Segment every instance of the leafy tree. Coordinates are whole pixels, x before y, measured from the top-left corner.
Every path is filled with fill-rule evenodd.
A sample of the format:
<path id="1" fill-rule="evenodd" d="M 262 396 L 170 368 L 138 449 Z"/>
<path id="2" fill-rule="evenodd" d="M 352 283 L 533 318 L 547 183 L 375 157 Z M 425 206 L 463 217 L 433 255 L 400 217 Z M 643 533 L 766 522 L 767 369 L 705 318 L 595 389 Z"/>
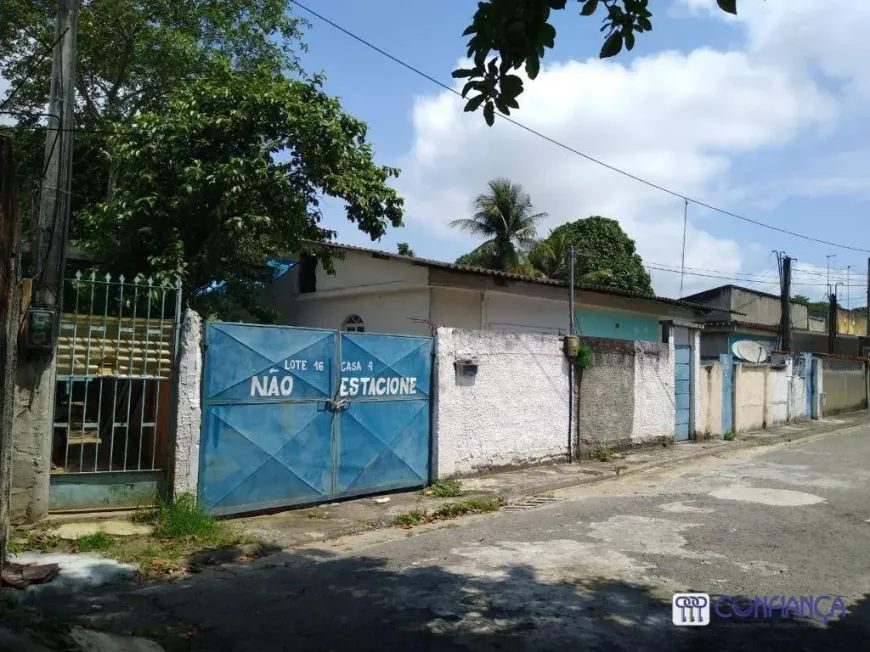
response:
<path id="1" fill-rule="evenodd" d="M 808 310 L 809 314 L 816 316 L 827 316 L 829 308 L 829 301 L 818 301 L 814 302 L 808 302 Z"/>
<path id="2" fill-rule="evenodd" d="M 651 31 L 652 26 L 649 0 L 541 0 L 484 0 L 479 2 L 471 24 L 466 29 L 463 36 L 470 36 L 466 55 L 473 61 L 470 68 L 458 69 L 453 72 L 453 77 L 469 79 L 461 93 L 468 99 L 465 111 L 476 111 L 482 106 L 485 119 L 489 126 L 493 124 L 496 110 L 508 115 L 511 109 L 520 108 L 516 98 L 523 92 L 523 80 L 513 72 L 523 67 L 530 80 L 537 77 L 546 49 L 555 47 L 556 30 L 550 22 L 551 12 L 579 6 L 581 16 L 593 16 L 600 9 L 603 17 L 601 30 L 605 37 L 599 55 L 601 59 L 617 55 L 624 48 L 630 51 L 635 46 L 635 34 Z M 719 7 L 725 12 L 737 14 L 736 0 L 717 0 Z"/>
<path id="3" fill-rule="evenodd" d="M 810 305 L 810 300 L 808 296 L 802 295 L 796 295 L 791 297 L 791 302 L 806 305 Z"/>
<path id="4" fill-rule="evenodd" d="M 521 185 L 504 178 L 489 181 L 489 191 L 480 195 L 474 201 L 475 211 L 473 217 L 453 220 L 450 225 L 473 235 L 488 238 L 484 243 L 457 262 L 507 271 L 519 264 L 520 254 L 533 244 L 537 236 L 536 225 L 547 214 L 543 213 L 534 213 L 530 197 Z"/>
<path id="5" fill-rule="evenodd" d="M 414 257 L 415 253 L 409 243 L 401 242 L 403 243 L 398 243 L 398 254 L 404 256 Z"/>
<path id="6" fill-rule="evenodd" d="M 382 236 L 389 225 L 401 226 L 402 201 L 386 182 L 399 171 L 374 164 L 372 151 L 365 139 L 365 125 L 342 111 L 338 101 L 326 96 L 317 80 L 303 81 L 279 77 L 269 68 L 241 72 L 226 64 L 222 69 L 177 88 L 162 110 L 142 112 L 128 130 L 120 130 L 107 141 L 119 164 L 116 188 L 109 201 L 86 212 L 90 248 L 115 269 L 152 272 L 159 278 L 182 277 L 185 294 L 196 302 L 227 302 L 226 293 L 196 294 L 214 281 L 226 281 L 228 294 L 250 297 L 253 274 L 270 257 L 295 254 L 304 239 L 323 240 L 335 235 L 319 226 L 318 196 L 325 194 L 345 201 L 348 219 L 374 239 Z"/>
<path id="7" fill-rule="evenodd" d="M 275 74 L 303 75 L 293 47 L 299 48 L 300 21 L 289 14 L 287 0 L 91 0 L 80 3 L 77 42 L 78 51 L 75 120 L 77 129 L 73 174 L 73 237 L 84 237 L 78 217 L 111 194 L 119 164 L 108 144 L 106 131 L 128 127 L 140 113 L 164 111 L 178 85 L 197 76 L 212 74 L 228 61 L 235 71 L 252 71 L 267 67 Z M 51 63 L 50 49 L 55 37 L 56 0 L 3 0 L 0 4 L 0 69 L 12 88 L 19 90 L 3 110 L 17 112 L 16 150 L 20 156 L 18 167 L 24 191 L 37 187 L 42 175 L 45 133 L 32 130 L 40 121 L 48 98 Z"/>
<path id="8" fill-rule="evenodd" d="M 546 239 L 537 241 L 532 247 L 528 256 L 530 271 L 529 275 L 559 280 L 569 280 L 569 261 L 570 243 L 567 231 L 552 232 Z M 575 282 L 581 285 L 607 285 L 612 281 L 613 275 L 610 269 L 600 269 L 586 272 L 577 269 L 575 264 Z"/>
<path id="9" fill-rule="evenodd" d="M 616 220 L 595 216 L 570 222 L 555 229 L 548 239 L 558 243 L 564 250 L 573 245 L 575 253 L 575 278 L 579 284 L 581 278 L 597 279 L 597 283 L 617 289 L 653 296 L 650 278 L 643 265 L 642 259 L 636 252 L 635 242 L 625 233 Z"/>

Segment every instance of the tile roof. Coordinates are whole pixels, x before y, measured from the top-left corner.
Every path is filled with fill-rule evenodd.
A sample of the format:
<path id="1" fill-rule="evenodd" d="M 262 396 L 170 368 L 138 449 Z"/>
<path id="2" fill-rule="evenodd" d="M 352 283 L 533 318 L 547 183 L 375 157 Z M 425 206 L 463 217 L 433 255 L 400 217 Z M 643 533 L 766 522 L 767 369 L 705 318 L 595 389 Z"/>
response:
<path id="1" fill-rule="evenodd" d="M 369 254 L 377 258 L 396 260 L 412 264 L 462 273 L 547 286 L 568 287 L 568 281 L 534 277 L 508 272 L 464 265 L 411 256 L 405 256 L 373 249 L 331 242 L 305 241 L 308 246 L 324 246 L 332 248 Z M 706 313 L 722 310 L 702 304 L 664 297 L 646 295 L 641 293 L 599 286 L 575 284 L 575 290 L 631 298 L 642 299 L 675 306 L 682 307 Z"/>

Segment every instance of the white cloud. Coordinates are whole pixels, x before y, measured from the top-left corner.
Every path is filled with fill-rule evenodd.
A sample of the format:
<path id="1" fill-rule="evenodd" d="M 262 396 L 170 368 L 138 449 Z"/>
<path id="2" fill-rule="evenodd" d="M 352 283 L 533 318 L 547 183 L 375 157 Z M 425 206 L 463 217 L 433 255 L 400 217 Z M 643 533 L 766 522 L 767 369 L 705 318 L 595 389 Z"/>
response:
<path id="1" fill-rule="evenodd" d="M 729 193 L 728 176 L 732 156 L 788 142 L 803 130 L 828 125 L 837 117 L 837 103 L 807 77 L 743 52 L 719 52 L 706 48 L 687 53 L 663 52 L 637 59 L 629 66 L 610 61 L 571 61 L 549 65 L 526 89 L 516 119 L 553 138 L 666 187 L 715 202 Z M 480 115 L 463 113 L 461 100 L 444 91 L 440 95 L 417 98 L 414 109 L 415 142 L 404 161 L 398 186 L 408 201 L 408 218 L 439 234 L 449 234 L 448 220 L 468 215 L 472 199 L 492 177 L 505 176 L 524 184 L 537 208 L 550 214 L 546 227 L 593 214 L 615 217 L 636 241 L 641 255 L 649 262 L 679 263 L 682 241 L 682 201 L 618 175 L 500 120 L 493 129 L 486 127 Z M 738 272 L 748 246 L 712 235 L 703 229 L 705 219 L 691 208 L 686 265 Z M 654 272 L 656 291 L 676 296 L 679 288 L 679 275 Z M 685 294 L 718 283 L 715 279 L 687 277 Z"/>

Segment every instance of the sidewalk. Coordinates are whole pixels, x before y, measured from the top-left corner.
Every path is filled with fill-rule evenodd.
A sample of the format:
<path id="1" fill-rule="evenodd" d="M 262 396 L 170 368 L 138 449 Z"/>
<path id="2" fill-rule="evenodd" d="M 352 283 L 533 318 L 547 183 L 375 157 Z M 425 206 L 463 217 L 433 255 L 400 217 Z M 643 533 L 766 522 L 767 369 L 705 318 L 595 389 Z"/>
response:
<path id="1" fill-rule="evenodd" d="M 870 412 L 860 412 L 822 420 L 739 434 L 734 441 L 713 440 L 683 442 L 667 446 L 643 448 L 627 452 L 608 462 L 588 461 L 540 466 L 485 474 L 461 479 L 463 495 L 457 498 L 436 498 L 423 495 L 420 491 L 396 493 L 286 511 L 276 514 L 242 518 L 233 520 L 249 535 L 267 544 L 289 548 L 390 526 L 396 517 L 416 510 L 432 512 L 445 504 L 479 497 L 500 498 L 508 502 L 516 502 L 533 495 L 656 469 L 741 449 L 770 445 L 822 435 L 849 428 L 870 426 Z"/>

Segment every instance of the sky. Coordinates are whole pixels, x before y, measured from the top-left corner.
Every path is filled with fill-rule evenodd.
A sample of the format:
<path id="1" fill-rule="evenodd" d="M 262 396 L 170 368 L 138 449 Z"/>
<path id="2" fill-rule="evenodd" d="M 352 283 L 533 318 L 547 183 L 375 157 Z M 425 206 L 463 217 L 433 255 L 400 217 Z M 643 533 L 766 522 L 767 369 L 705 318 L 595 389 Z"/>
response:
<path id="1" fill-rule="evenodd" d="M 672 0 L 656 4 L 652 33 L 639 35 L 634 50 L 600 62 L 600 17 L 582 18 L 574 1 L 567 11 L 553 12 L 557 47 L 547 52 L 540 77 L 528 84 L 512 117 L 559 142 L 671 190 L 748 218 L 833 243 L 870 249 L 870 178 L 865 171 L 870 155 L 868 110 L 870 95 L 870 42 L 856 26 L 870 23 L 870 1 L 834 6 L 817 0 L 740 0 L 738 19 L 717 10 L 714 0 Z M 308 72 L 324 71 L 327 92 L 340 97 L 346 110 L 367 123 L 378 163 L 402 168 L 394 185 L 406 201 L 405 225 L 374 243 L 345 220 L 339 200 L 324 202 L 325 225 L 338 231 L 339 242 L 394 251 L 398 242 L 409 242 L 418 256 L 451 261 L 478 243 L 448 226 L 451 220 L 471 215 L 473 200 L 492 178 L 507 177 L 527 188 L 536 210 L 549 214 L 540 229 L 542 236 L 561 223 L 597 214 L 617 219 L 637 245 L 660 296 L 679 296 L 681 275 L 660 268 L 680 270 L 683 241 L 683 200 L 624 177 L 500 120 L 490 129 L 479 114 L 464 114 L 462 100 L 297 8 L 310 22 L 303 61 Z M 868 253 L 811 242 L 690 204 L 688 210 L 683 296 L 730 282 L 778 294 L 776 250 L 795 258 L 792 293 L 824 298 L 830 264 L 832 281 L 850 284 L 839 289 L 841 304 L 864 305 Z M 477 5 L 469 0 L 414 1 L 302 0 L 305 5 L 424 72 L 459 89 L 450 74 L 465 54 L 463 32 Z"/>

